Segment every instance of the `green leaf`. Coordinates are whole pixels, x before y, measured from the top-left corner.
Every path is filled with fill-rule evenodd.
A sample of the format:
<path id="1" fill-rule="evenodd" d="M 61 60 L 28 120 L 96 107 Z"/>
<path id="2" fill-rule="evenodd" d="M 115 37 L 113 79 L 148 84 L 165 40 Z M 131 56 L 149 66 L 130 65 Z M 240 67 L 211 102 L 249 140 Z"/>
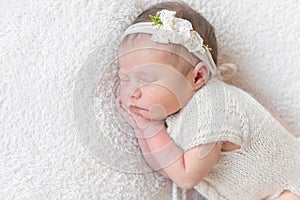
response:
<path id="1" fill-rule="evenodd" d="M 153 20 L 153 24 L 152 25 L 157 27 L 160 28 L 163 24 L 159 17 L 159 14 L 157 14 L 154 16 L 153 17 L 150 13 L 149 17 Z"/>
<path id="2" fill-rule="evenodd" d="M 206 50 L 208 51 L 212 51 L 212 48 L 207 45 L 203 45 L 202 47 Z"/>

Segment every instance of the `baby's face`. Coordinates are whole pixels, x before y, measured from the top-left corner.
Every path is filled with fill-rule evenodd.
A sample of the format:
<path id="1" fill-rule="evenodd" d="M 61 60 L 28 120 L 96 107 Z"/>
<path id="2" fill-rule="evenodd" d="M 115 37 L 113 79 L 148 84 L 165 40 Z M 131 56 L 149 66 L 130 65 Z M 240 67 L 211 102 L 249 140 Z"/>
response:
<path id="1" fill-rule="evenodd" d="M 122 102 L 123 107 L 143 116 L 148 119 L 154 119 L 159 120 L 164 119 L 168 116 L 176 112 L 186 104 L 193 94 L 193 91 L 188 80 L 171 65 L 166 63 L 160 58 L 169 52 L 153 49 L 139 49 L 123 55 L 119 54 L 119 63 L 120 91 L 119 95 Z"/>

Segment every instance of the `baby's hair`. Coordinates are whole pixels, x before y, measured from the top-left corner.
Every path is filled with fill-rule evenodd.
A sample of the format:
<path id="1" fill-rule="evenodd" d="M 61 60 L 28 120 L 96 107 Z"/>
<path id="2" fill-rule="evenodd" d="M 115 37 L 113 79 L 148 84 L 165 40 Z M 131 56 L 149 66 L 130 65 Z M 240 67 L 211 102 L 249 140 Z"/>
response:
<path id="1" fill-rule="evenodd" d="M 178 0 L 178 1 L 163 2 L 154 5 L 145 10 L 140 14 L 136 18 L 131 25 L 141 22 L 153 22 L 149 15 L 156 15 L 157 12 L 164 9 L 171 10 L 176 12 L 176 17 L 184 19 L 190 21 L 193 27 L 193 30 L 197 31 L 203 39 L 203 44 L 207 45 L 212 48 L 211 53 L 213 59 L 217 66 L 218 49 L 216 37 L 214 31 L 214 27 L 199 13 L 194 10 L 186 3 Z M 177 56 L 166 54 L 166 57 L 162 58 L 171 63 L 172 65 L 178 67 L 178 69 L 183 75 L 187 75 L 189 71 L 193 68 L 196 63 L 191 63 Z M 183 46 L 176 44 L 170 44 L 169 46 L 178 53 L 182 51 L 188 52 Z M 127 35 L 124 39 L 121 44 L 123 44 L 129 40 L 135 40 L 140 33 L 134 33 L 136 34 Z M 194 60 L 200 61 L 191 53 L 185 53 Z M 170 55 L 173 59 L 168 59 Z"/>

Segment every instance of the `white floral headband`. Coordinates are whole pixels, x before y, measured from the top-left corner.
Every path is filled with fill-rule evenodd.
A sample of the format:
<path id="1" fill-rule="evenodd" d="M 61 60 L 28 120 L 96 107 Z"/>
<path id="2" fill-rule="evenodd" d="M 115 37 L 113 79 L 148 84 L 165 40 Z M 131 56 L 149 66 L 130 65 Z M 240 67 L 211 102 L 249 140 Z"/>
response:
<path id="1" fill-rule="evenodd" d="M 157 12 L 156 16 L 148 15 L 154 22 L 141 22 L 134 24 L 127 28 L 121 38 L 121 42 L 128 34 L 139 33 L 145 33 L 152 34 L 151 40 L 161 43 L 172 43 L 179 44 L 185 47 L 188 51 L 192 53 L 202 61 L 206 63 L 212 76 L 221 77 L 218 69 L 210 53 L 212 49 L 206 45 L 203 44 L 203 40 L 197 32 L 193 30 L 191 22 L 187 20 L 180 18 L 175 17 L 176 12 L 168 10 L 162 10 Z"/>
<path id="2" fill-rule="evenodd" d="M 207 50 L 211 51 L 213 49 L 203 44 L 203 40 L 199 34 L 195 31 L 193 30 L 192 25 L 188 20 L 185 20 L 181 18 L 177 18 L 175 17 L 176 13 L 175 11 L 164 10 L 157 12 L 156 16 L 149 15 L 149 17 L 155 22 L 151 25 L 158 27 L 156 28 L 162 28 L 158 31 L 161 33 L 154 35 L 153 40 L 155 41 L 167 43 L 170 41 L 172 43 L 180 44 L 187 48 L 190 52 L 201 51 L 199 52 L 203 53 Z M 164 36 L 168 36 L 169 37 L 161 38 L 156 36 L 161 35 L 164 33 Z M 161 41 L 162 38 L 165 41 Z M 167 32 L 169 34 L 166 34 L 166 30 Z"/>

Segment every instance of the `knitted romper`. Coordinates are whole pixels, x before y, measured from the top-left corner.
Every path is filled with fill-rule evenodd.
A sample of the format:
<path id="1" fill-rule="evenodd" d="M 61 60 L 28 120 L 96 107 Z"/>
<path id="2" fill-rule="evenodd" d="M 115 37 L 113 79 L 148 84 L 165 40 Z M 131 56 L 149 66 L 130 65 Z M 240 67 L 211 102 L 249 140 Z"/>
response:
<path id="1" fill-rule="evenodd" d="M 167 131 L 177 145 L 185 151 L 201 144 L 220 141 L 228 141 L 240 145 L 240 149 L 227 152 L 221 152 L 218 160 L 208 175 L 194 187 L 198 192 L 210 200 L 241 199 L 245 200 L 268 199 L 275 199 L 283 190 L 287 189 L 300 196 L 300 140 L 291 134 L 259 103 L 251 96 L 242 90 L 231 85 L 225 83 L 219 79 L 213 78 L 194 95 L 185 107 L 178 112 L 172 115 L 166 119 L 167 126 Z"/>

